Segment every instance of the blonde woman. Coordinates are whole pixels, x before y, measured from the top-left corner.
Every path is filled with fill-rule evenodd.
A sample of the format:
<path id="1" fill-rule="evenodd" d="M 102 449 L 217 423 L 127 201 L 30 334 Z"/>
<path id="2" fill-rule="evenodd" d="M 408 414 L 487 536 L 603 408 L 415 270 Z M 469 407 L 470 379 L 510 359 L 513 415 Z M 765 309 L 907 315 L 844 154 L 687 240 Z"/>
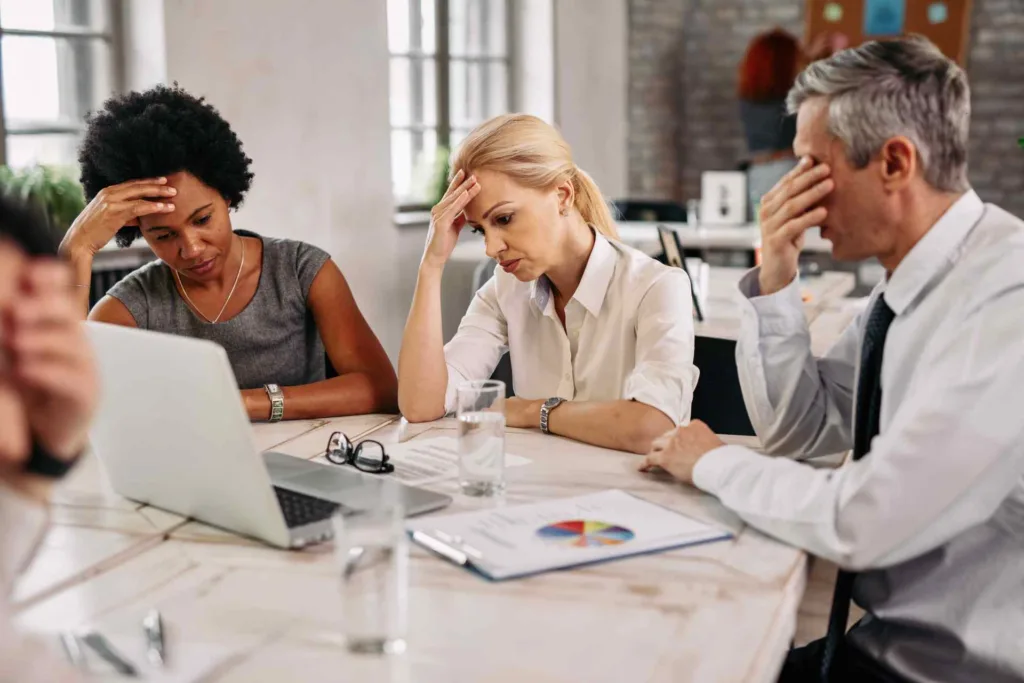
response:
<path id="1" fill-rule="evenodd" d="M 693 364 L 694 336 L 688 277 L 682 271 L 669 268 L 618 242 L 614 221 L 594 181 L 573 163 L 570 147 L 553 127 L 530 115 L 502 115 L 483 124 L 469 135 L 452 158 L 453 179 L 443 199 L 435 206 L 399 360 L 399 406 L 407 419 L 416 422 L 438 419 L 453 409 L 456 385 L 468 380 L 488 379 L 505 351 L 509 351 L 516 397 L 507 401 L 506 416 L 509 427 L 540 428 L 543 414 L 550 433 L 617 450 L 645 453 L 655 438 L 689 419 L 690 404 L 698 373 Z M 499 262 L 496 274 L 477 292 L 453 340 L 442 345 L 441 275 L 462 230 L 467 226 L 484 237 L 487 256 Z"/>

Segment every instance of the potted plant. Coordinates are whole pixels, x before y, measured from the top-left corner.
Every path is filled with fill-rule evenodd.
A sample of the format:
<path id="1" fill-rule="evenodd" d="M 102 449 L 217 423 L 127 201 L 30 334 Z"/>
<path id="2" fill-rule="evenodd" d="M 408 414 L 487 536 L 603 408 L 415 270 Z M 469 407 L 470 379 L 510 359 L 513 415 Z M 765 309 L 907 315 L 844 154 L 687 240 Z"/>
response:
<path id="1" fill-rule="evenodd" d="M 57 238 L 61 238 L 86 205 L 84 193 L 71 168 L 42 165 L 37 165 L 16 170 L 6 166 L 0 166 L 0 191 L 36 205 L 40 211 L 44 213 Z"/>

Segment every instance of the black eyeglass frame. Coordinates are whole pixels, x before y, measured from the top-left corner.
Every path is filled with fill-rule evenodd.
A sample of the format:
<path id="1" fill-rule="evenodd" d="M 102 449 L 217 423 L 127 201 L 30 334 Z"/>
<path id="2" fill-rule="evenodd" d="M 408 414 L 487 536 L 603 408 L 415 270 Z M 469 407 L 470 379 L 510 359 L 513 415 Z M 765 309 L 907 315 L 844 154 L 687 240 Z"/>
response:
<path id="1" fill-rule="evenodd" d="M 377 441 L 369 440 L 363 441 L 353 445 L 348 436 L 342 432 L 336 431 L 330 435 L 325 452 L 325 456 L 328 461 L 339 466 L 350 465 L 362 472 L 370 474 L 389 474 L 395 471 L 394 465 L 389 462 L 389 457 L 383 444 Z M 373 444 L 380 448 L 382 456 L 379 466 L 372 468 L 360 466 L 359 461 L 359 456 L 365 444 Z M 336 437 L 340 437 L 336 448 L 331 448 Z"/>

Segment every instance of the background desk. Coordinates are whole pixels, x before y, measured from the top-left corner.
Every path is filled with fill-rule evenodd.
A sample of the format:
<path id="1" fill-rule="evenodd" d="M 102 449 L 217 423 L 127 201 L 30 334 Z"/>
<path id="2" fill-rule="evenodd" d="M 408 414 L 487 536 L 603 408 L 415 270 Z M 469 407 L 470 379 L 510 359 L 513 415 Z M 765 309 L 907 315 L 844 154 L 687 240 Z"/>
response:
<path id="1" fill-rule="evenodd" d="M 662 250 L 657 230 L 660 225 L 675 231 L 683 248 L 704 251 L 726 251 L 745 253 L 751 261 L 748 265 L 753 265 L 753 255 L 761 247 L 761 236 L 760 227 L 756 224 L 749 224 L 738 226 L 695 226 L 684 223 L 633 221 L 621 221 L 617 223 L 622 242 L 654 256 Z M 804 252 L 819 254 L 831 252 L 831 242 L 822 238 L 818 229 L 814 228 L 806 232 Z"/>
<path id="2" fill-rule="evenodd" d="M 706 310 L 707 320 L 703 330 L 698 326 L 697 334 L 735 338 L 738 329 L 737 282 L 752 263 L 755 251 L 760 247 L 760 229 L 755 225 L 733 227 L 721 226 L 705 228 L 695 228 L 683 223 L 618 222 L 620 235 L 624 243 L 652 255 L 660 254 L 661 248 L 656 229 L 661 224 L 675 230 L 684 249 L 695 249 L 703 251 L 734 251 L 748 254 L 744 266 L 711 266 L 708 299 Z M 452 338 L 475 292 L 474 279 L 477 267 L 487 261 L 483 239 L 464 230 L 445 271 L 442 287 L 442 325 L 445 342 Z M 857 274 L 850 272 L 828 270 L 806 278 L 804 283 L 809 312 L 816 314 L 822 303 L 848 295 L 857 284 Z M 815 232 L 809 232 L 805 244 L 805 252 L 827 254 L 832 245 Z"/>

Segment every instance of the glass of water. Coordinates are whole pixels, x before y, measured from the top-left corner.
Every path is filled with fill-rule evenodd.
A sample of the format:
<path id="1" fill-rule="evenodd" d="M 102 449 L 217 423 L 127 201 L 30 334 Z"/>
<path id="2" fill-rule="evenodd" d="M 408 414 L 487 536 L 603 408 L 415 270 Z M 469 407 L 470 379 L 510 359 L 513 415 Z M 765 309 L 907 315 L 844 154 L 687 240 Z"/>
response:
<path id="1" fill-rule="evenodd" d="M 404 528 L 404 512 L 401 504 L 385 502 L 378 507 L 349 516 L 337 514 L 332 518 L 335 535 L 335 552 L 340 567 L 343 620 L 343 633 L 348 651 L 358 654 L 399 654 L 406 649 L 408 594 L 408 538 Z"/>
<path id="2" fill-rule="evenodd" d="M 457 387 L 457 409 L 459 465 L 459 480 L 462 493 L 473 496 L 491 496 L 500 494 L 505 488 L 504 468 L 505 462 L 505 385 L 502 381 L 489 380 L 469 382 Z"/>

